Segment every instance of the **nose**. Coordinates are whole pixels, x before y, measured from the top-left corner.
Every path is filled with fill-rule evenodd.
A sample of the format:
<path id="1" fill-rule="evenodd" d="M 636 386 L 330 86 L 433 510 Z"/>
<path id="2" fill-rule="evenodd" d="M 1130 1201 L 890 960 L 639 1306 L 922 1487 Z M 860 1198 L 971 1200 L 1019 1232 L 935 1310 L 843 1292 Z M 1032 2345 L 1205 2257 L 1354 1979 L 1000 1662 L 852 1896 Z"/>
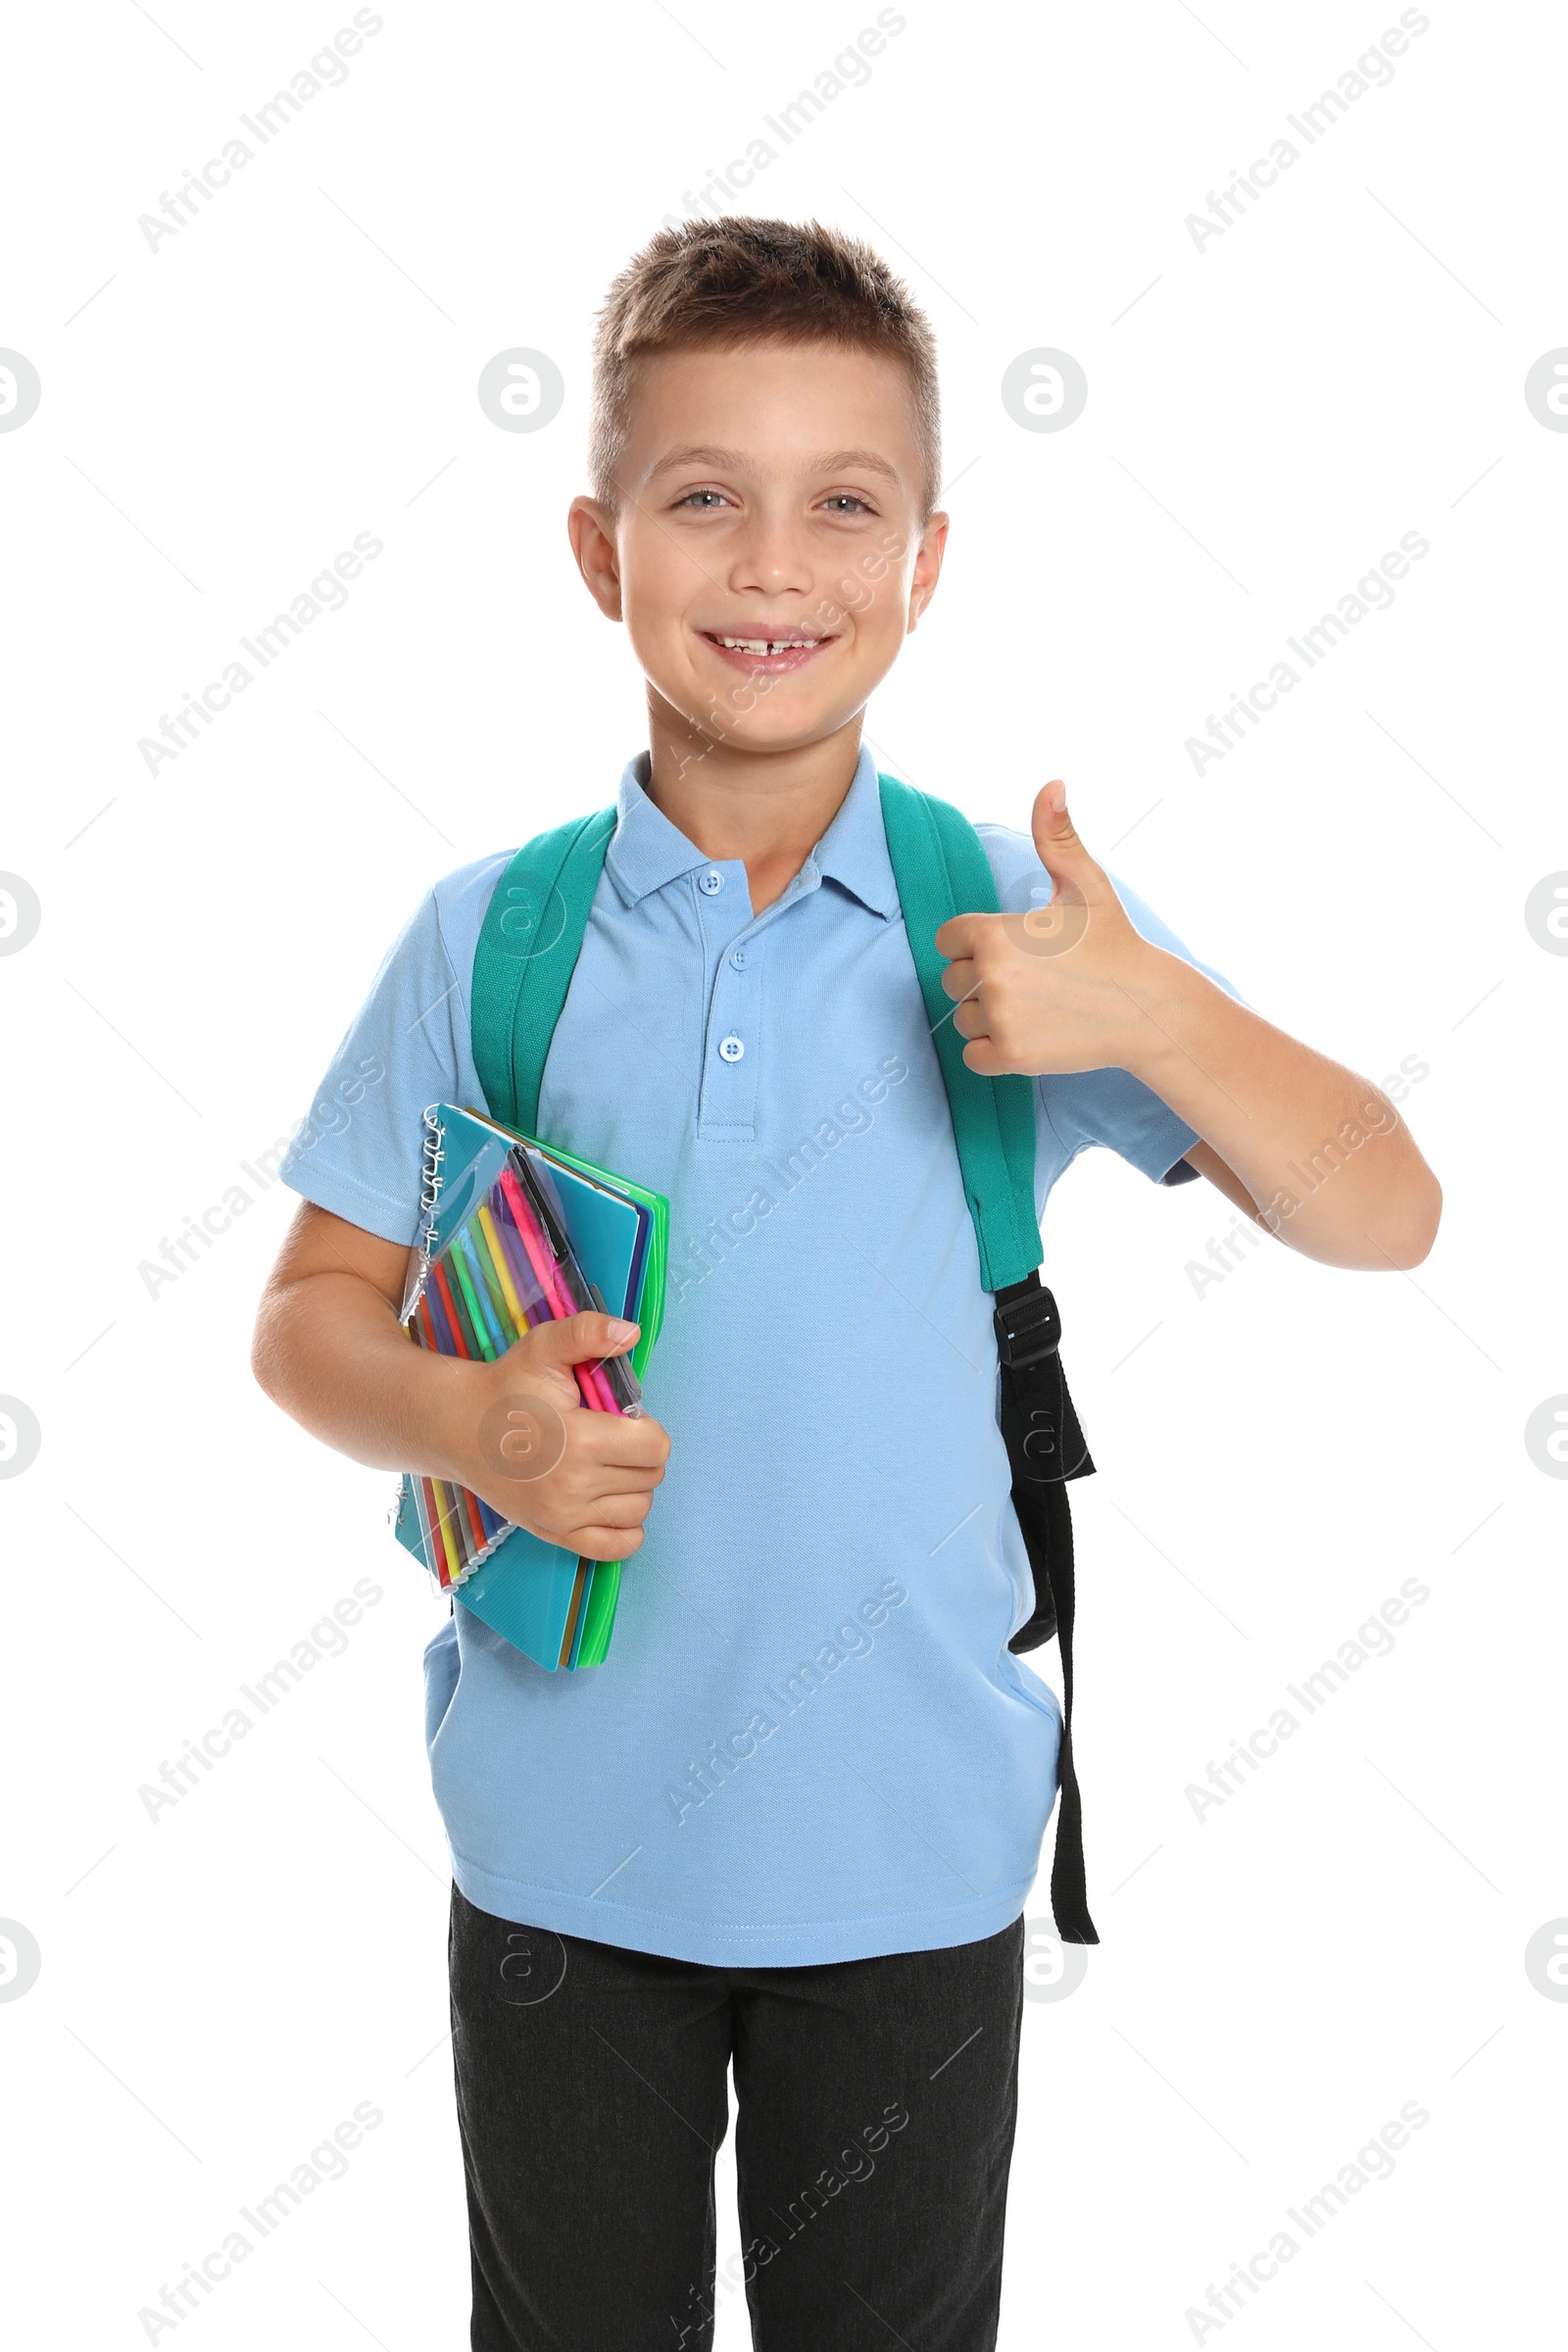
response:
<path id="1" fill-rule="evenodd" d="M 728 586 L 734 592 L 773 600 L 793 596 L 808 597 L 814 584 L 814 572 L 803 523 L 788 514 L 760 506 L 749 515 L 729 551 Z"/>

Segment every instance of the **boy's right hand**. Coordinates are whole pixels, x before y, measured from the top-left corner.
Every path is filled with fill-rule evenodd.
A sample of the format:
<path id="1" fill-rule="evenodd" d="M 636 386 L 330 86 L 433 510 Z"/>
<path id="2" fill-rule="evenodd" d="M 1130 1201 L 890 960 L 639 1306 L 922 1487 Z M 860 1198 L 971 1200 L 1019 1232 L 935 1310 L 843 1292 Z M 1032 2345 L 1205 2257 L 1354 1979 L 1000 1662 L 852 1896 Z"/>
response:
<path id="1" fill-rule="evenodd" d="M 636 1417 L 585 1408 L 571 1366 L 626 1353 L 638 1336 L 638 1326 L 597 1312 L 584 1312 L 531 1329 L 494 1363 L 465 1367 L 468 1376 L 453 1387 L 448 1444 L 462 1481 L 501 1514 L 548 1542 L 592 1559 L 623 1559 L 640 1547 L 653 1491 L 662 1481 L 670 1442 L 662 1427 L 646 1415 Z"/>

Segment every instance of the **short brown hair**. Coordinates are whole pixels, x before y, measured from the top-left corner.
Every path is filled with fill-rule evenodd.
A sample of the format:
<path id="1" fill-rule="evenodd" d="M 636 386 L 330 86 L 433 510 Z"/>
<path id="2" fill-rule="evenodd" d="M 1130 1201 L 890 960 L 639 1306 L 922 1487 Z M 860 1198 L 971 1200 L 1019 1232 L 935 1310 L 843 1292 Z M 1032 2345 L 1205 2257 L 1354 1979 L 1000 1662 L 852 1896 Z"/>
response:
<path id="1" fill-rule="evenodd" d="M 734 349 L 772 340 L 813 342 L 883 352 L 901 361 L 907 372 L 923 472 L 921 527 L 936 508 L 940 482 L 940 409 L 934 334 L 906 287 L 869 244 L 815 220 L 806 223 L 725 215 L 660 230 L 614 278 L 598 318 L 595 337 L 589 461 L 594 495 L 613 513 L 619 507 L 618 469 L 627 440 L 638 360 L 656 353 L 701 348 Z"/>

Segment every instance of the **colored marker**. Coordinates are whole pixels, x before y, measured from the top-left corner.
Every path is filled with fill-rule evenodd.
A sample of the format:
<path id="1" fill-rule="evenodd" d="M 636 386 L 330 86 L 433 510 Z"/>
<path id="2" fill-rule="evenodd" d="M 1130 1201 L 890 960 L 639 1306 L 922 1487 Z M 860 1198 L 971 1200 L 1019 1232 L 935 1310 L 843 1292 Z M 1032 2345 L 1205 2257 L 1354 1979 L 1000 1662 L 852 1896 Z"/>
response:
<path id="1" fill-rule="evenodd" d="M 441 1482 L 446 1498 L 449 1530 L 465 1573 L 474 1565 L 474 1546 L 471 1533 L 462 1501 L 462 1490 L 454 1481 Z"/>
<path id="2" fill-rule="evenodd" d="M 464 1352 L 471 1361 L 483 1361 L 483 1353 L 464 1289 L 459 1262 L 455 1256 L 449 1260 L 447 1296 L 465 1345 Z"/>
<path id="3" fill-rule="evenodd" d="M 577 1273 L 571 1255 L 569 1243 L 548 1189 L 524 1152 L 514 1152 L 519 1178 L 550 1258 L 562 1314 L 597 1309 L 604 1312 L 602 1301 L 598 1300 Z M 622 1408 L 621 1399 L 607 1374 L 602 1361 L 590 1361 L 579 1368 L 579 1386 L 586 1375 L 585 1398 L 600 1409 L 619 1413 Z"/>
<path id="4" fill-rule="evenodd" d="M 477 1212 L 477 1222 L 486 1244 L 497 1280 L 514 1326 L 514 1337 L 519 1337 L 527 1328 L 527 1319 L 513 1280 L 500 1236 L 488 1205 L 481 1202 Z"/>
<path id="5" fill-rule="evenodd" d="M 552 1219 L 535 1209 L 531 1196 L 535 1181 L 524 1160 L 522 1167 L 529 1186 L 526 1192 L 510 1166 L 500 1179 L 532 1261 L 552 1299 L 557 1318 L 564 1319 L 580 1310 L 572 1302 L 569 1274 L 566 1265 L 556 1256 L 551 1234 Z M 597 1362 L 585 1361 L 573 1367 L 585 1402 L 595 1409 L 617 1412 L 621 1409 L 610 1384 Z"/>
<path id="6" fill-rule="evenodd" d="M 518 1234 L 553 1319 L 565 1319 L 572 1311 L 561 1287 L 548 1243 L 513 1169 L 509 1166 L 501 1172 L 500 1181 L 514 1230 Z M 591 1409 L 615 1409 L 605 1385 L 595 1381 L 588 1363 L 573 1366 L 574 1376 L 585 1402 Z"/>
<path id="7" fill-rule="evenodd" d="M 496 1270 L 482 1225 L 477 1220 L 464 1232 L 463 1245 L 478 1294 L 490 1319 L 498 1355 L 505 1353 L 517 1333 Z"/>
<path id="8" fill-rule="evenodd" d="M 456 1584 L 461 1580 L 466 1564 L 463 1554 L 453 1531 L 452 1518 L 445 1482 L 431 1480 L 436 1505 L 436 1522 L 442 1546 L 448 1564 L 449 1582 Z"/>
<path id="9" fill-rule="evenodd" d="M 488 1319 L 475 1295 L 473 1278 L 467 1266 L 459 1236 L 449 1252 L 450 1268 L 466 1310 L 474 1352 L 488 1362 L 495 1359 L 496 1349 L 489 1336 Z"/>
<path id="10" fill-rule="evenodd" d="M 452 1290 L 443 1264 L 438 1260 L 431 1268 L 454 1340 L 454 1352 L 466 1360 L 472 1353 L 457 1308 Z"/>
<path id="11" fill-rule="evenodd" d="M 543 1321 L 553 1319 L 552 1306 L 539 1285 L 499 1185 L 493 1195 L 493 1221 L 515 1292 L 523 1305 L 525 1328 L 533 1328 Z"/>
<path id="12" fill-rule="evenodd" d="M 559 1319 L 568 1315 L 572 1310 L 558 1286 L 555 1264 L 548 1244 L 514 1172 L 510 1165 L 502 1170 L 500 1180 L 507 1202 L 536 1277 L 554 1317 Z"/>
<path id="13" fill-rule="evenodd" d="M 446 1329 L 444 1315 L 439 1327 L 435 1316 L 441 1312 L 438 1291 L 428 1290 L 416 1312 L 422 1320 L 426 1346 L 448 1355 L 455 1353 L 456 1349 L 441 1345 L 438 1332 Z M 473 1499 L 478 1511 L 483 1540 L 486 1544 L 491 1544 L 510 1523 L 481 1497 L 476 1494 Z"/>
<path id="14" fill-rule="evenodd" d="M 421 1343 L 429 1352 L 443 1352 L 431 1312 L 429 1300 L 430 1297 L 428 1291 L 420 1299 L 414 1318 L 414 1326 L 416 1330 Z"/>
<path id="15" fill-rule="evenodd" d="M 426 1290 L 422 1303 L 428 1313 L 437 1350 L 441 1353 L 451 1355 L 459 1352 L 451 1332 L 439 1289 L 432 1279 Z"/>
<path id="16" fill-rule="evenodd" d="M 472 1226 L 466 1226 L 457 1238 L 469 1278 L 469 1285 L 485 1323 L 486 1336 L 498 1356 L 506 1351 L 509 1343 L 506 1328 L 507 1317 L 499 1303 L 493 1278 L 486 1266 L 482 1235 Z"/>
<path id="17" fill-rule="evenodd" d="M 421 1476 L 416 1480 L 415 1488 L 426 1559 L 437 1573 L 442 1590 L 450 1590 L 452 1581 L 445 1554 L 437 1531 L 437 1509 L 432 1484 L 428 1478 Z"/>
<path id="18" fill-rule="evenodd" d="M 448 1296 L 466 1344 L 465 1352 L 472 1361 L 486 1360 L 481 1328 L 476 1328 L 473 1309 L 467 1294 L 466 1278 L 460 1254 L 454 1250 L 446 1262 L 449 1279 Z"/>
<path id="19" fill-rule="evenodd" d="M 488 1546 L 489 1538 L 478 1497 L 465 1486 L 457 1486 L 454 1491 L 465 1509 L 474 1537 L 476 1556 Z"/>
<path id="20" fill-rule="evenodd" d="M 442 1507 L 438 1505 L 433 1481 L 417 1473 L 412 1481 L 427 1562 L 435 1569 L 443 1590 L 450 1589 L 453 1577 L 448 1561 L 449 1545 Z M 411 1336 L 428 1349 L 438 1352 L 426 1300 L 422 1297 L 409 1325 Z"/>
<path id="21" fill-rule="evenodd" d="M 527 1301 L 530 1328 L 545 1320 L 555 1319 L 557 1310 L 553 1285 L 547 1289 L 540 1279 L 532 1253 L 525 1243 L 510 1198 L 504 1186 L 499 1183 L 493 1196 L 497 1228 L 508 1254 L 508 1260 L 519 1297 Z"/>

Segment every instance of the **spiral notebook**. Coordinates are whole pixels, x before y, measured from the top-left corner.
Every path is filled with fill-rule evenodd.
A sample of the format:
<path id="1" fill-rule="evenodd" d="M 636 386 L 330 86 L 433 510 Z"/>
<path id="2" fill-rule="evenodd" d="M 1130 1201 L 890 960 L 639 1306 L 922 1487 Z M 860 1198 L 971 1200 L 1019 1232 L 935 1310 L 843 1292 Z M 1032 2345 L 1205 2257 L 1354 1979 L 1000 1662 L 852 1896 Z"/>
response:
<path id="1" fill-rule="evenodd" d="M 413 1342 L 438 1352 L 493 1361 L 539 1321 L 594 1306 L 640 1323 L 640 1338 L 628 1356 L 576 1367 L 575 1376 L 584 1408 L 634 1413 L 641 1410 L 641 1377 L 662 1319 L 669 1205 L 662 1196 L 474 1111 L 441 1103 L 427 1108 L 420 1232 L 412 1251 L 401 1318 Z M 618 1600 L 621 1563 L 584 1560 L 503 1517 L 480 1496 L 455 1484 L 409 1473 L 402 1481 L 393 1518 L 397 1539 L 425 1565 L 436 1585 L 517 1649 L 550 1671 L 597 1665 L 608 1655 Z M 560 1426 L 526 1412 L 513 1414 L 498 1446 L 509 1462 L 542 1461 Z"/>

